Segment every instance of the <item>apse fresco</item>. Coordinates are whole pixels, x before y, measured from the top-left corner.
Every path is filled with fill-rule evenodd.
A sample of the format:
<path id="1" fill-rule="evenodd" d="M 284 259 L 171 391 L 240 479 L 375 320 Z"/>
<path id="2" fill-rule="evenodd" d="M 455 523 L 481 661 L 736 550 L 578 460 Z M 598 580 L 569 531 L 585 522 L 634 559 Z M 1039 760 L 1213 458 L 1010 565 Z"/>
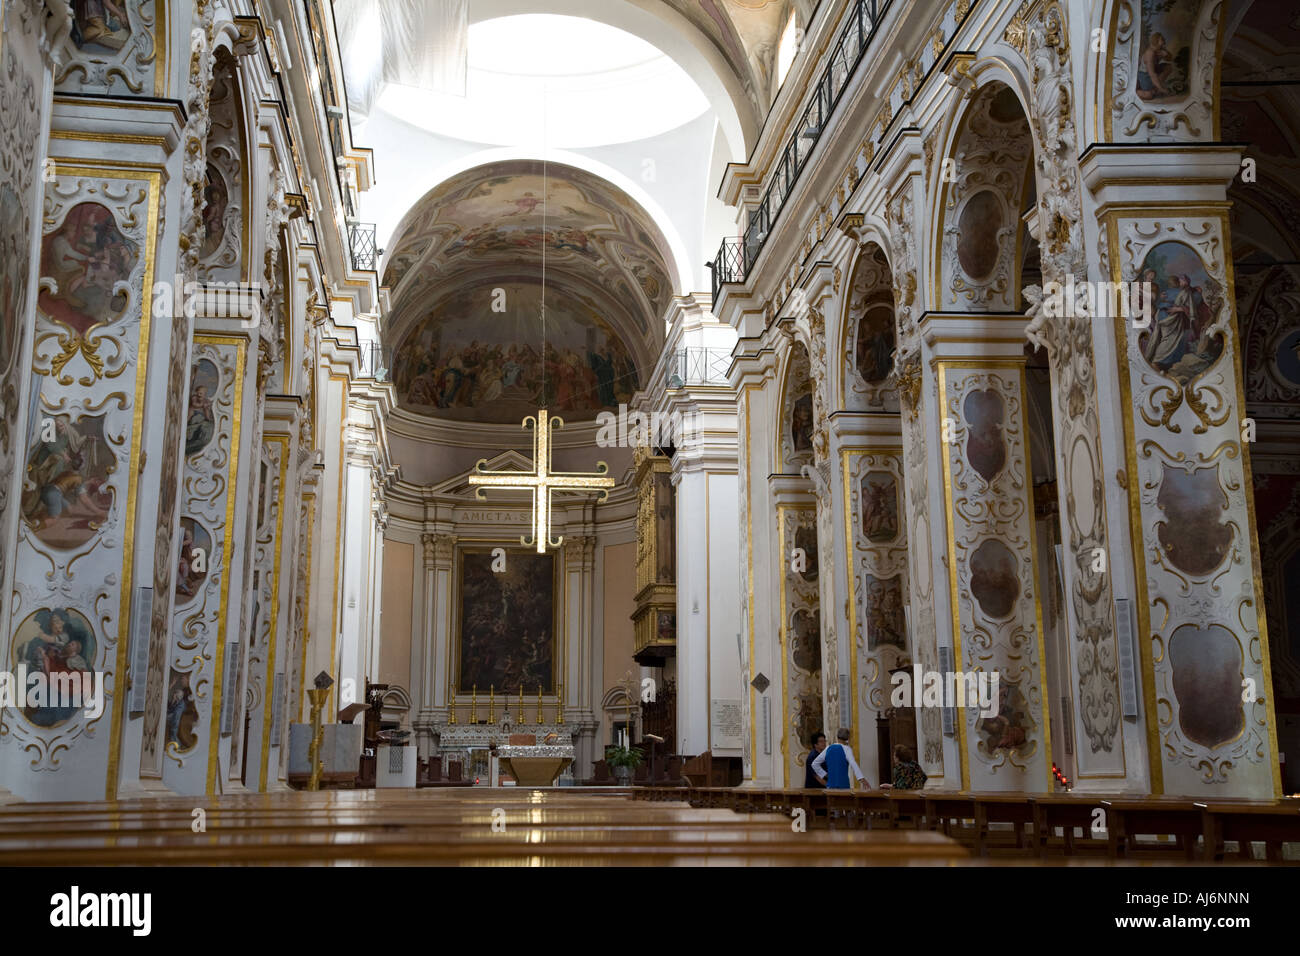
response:
<path id="1" fill-rule="evenodd" d="M 1201 5 L 1199 0 L 1142 0 L 1142 27 L 1136 87 L 1140 100 L 1156 103 L 1178 100 L 1186 95 L 1188 88 L 1188 72 L 1196 21 Z"/>
<path id="2" fill-rule="evenodd" d="M 104 434 L 104 416 L 84 416 L 74 421 L 66 414 L 34 419 L 21 502 L 22 515 L 38 539 L 50 547 L 63 549 L 77 547 L 89 540 L 108 517 L 113 499 L 109 478 L 116 466 L 116 458 Z"/>
<path id="3" fill-rule="evenodd" d="M 554 414 L 589 417 L 627 402 L 640 386 L 635 362 L 623 342 L 594 310 L 551 289 L 546 292 L 546 340 L 543 352 L 541 317 L 541 285 L 529 282 L 511 282 L 457 292 L 443 301 L 436 313 L 409 334 L 395 355 L 393 378 L 403 404 L 415 411 L 436 413 L 439 417 L 478 422 L 516 423 L 543 406 Z M 505 311 L 494 311 L 494 303 L 503 301 Z"/>
<path id="4" fill-rule="evenodd" d="M 460 582 L 459 693 L 470 693 L 475 687 L 481 697 L 493 687 L 498 695 L 517 694 L 521 686 L 527 692 L 553 693 L 554 615 L 554 555 L 511 551 L 505 571 L 493 571 L 491 551 L 463 553 Z"/>
<path id="5" fill-rule="evenodd" d="M 38 300 L 41 311 L 50 318 L 84 335 L 92 326 L 119 318 L 127 304 L 127 295 L 116 287 L 128 278 L 138 261 L 138 248 L 121 234 L 110 211 L 99 204 L 87 202 L 73 207 L 62 224 L 43 239 L 41 264 L 42 288 Z M 45 286 L 45 280 L 52 280 L 56 288 L 51 290 Z"/>
<path id="6" fill-rule="evenodd" d="M 98 645 L 90 621 L 77 610 L 61 607 L 38 609 L 20 624 L 13 637 L 12 658 L 14 666 L 25 664 L 28 674 L 42 673 L 49 680 L 55 680 L 59 675 L 92 672 Z M 48 728 L 57 726 L 72 717 L 80 707 L 37 707 L 25 706 L 21 709 L 24 716 L 36 726 Z"/>
<path id="7" fill-rule="evenodd" d="M 1188 471 L 1164 465 L 1157 503 L 1166 519 L 1156 523 L 1155 529 L 1165 557 L 1173 566 L 1191 575 L 1206 575 L 1222 563 L 1232 545 L 1234 534 L 1232 527 L 1223 522 L 1229 501 L 1220 486 L 1218 464 Z"/>
<path id="8" fill-rule="evenodd" d="M 463 267 L 480 268 L 499 262 L 517 264 L 521 260 L 540 262 L 544 249 L 549 269 L 563 270 L 578 264 L 602 273 L 602 286 L 620 296 L 632 296 L 638 307 L 629 310 L 635 315 L 662 315 L 673 292 L 665 264 L 668 244 L 649 216 L 626 194 L 598 177 L 574 167 L 530 161 L 514 161 L 473 169 L 452 178 L 423 200 L 399 226 L 384 278 L 385 284 L 403 296 L 409 292 L 400 285 L 420 262 L 436 263 L 440 275 Z"/>
<path id="9" fill-rule="evenodd" d="M 1139 280 L 1154 290 L 1152 327 L 1140 337 L 1139 343 L 1144 360 L 1155 370 L 1184 385 L 1199 377 L 1216 363 L 1222 353 L 1224 344 L 1222 334 L 1209 332 L 1223 304 L 1223 291 L 1218 282 L 1208 275 L 1201 259 L 1191 248 L 1179 242 L 1167 241 L 1153 246 L 1144 259 Z"/>
<path id="10" fill-rule="evenodd" d="M 1243 661 L 1240 645 L 1232 633 L 1220 625 L 1212 624 L 1203 629 L 1194 624 L 1183 624 L 1170 636 L 1169 649 L 1173 689 L 1179 704 L 1179 725 L 1188 739 L 1212 749 L 1234 740 L 1245 729 L 1245 715 L 1242 707 Z"/>

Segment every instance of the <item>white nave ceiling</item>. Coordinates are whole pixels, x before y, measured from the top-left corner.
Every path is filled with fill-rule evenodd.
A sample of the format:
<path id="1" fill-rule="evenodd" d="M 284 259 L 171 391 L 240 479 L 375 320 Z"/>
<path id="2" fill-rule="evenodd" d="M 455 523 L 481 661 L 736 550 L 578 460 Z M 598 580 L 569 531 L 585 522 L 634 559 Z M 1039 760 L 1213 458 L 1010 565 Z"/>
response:
<path id="1" fill-rule="evenodd" d="M 1295 141 L 1300 20 L 1272 3 L 708 0 L 602 1 L 468 0 L 469 81 L 494 70 L 571 105 L 585 102 L 538 53 L 514 74 L 472 50 L 477 26 L 520 15 L 587 16 L 613 31 L 597 86 L 669 75 L 699 94 L 641 138 L 472 142 L 385 97 L 349 115 L 359 77 L 353 35 L 335 29 L 369 7 L 339 3 L 4 0 L 0 64 L 0 207 L 0 621 L 6 665 L 104 673 L 108 697 L 101 715 L 27 706 L 0 710 L 0 792 L 31 801 L 286 789 L 289 730 L 318 671 L 336 680 L 327 720 L 371 681 L 391 685 L 384 704 L 429 757 L 471 696 L 542 698 L 574 727 L 581 779 L 631 718 L 634 734 L 671 728 L 670 752 L 736 759 L 751 786 L 798 786 L 812 731 L 846 726 L 873 781 L 883 740 L 911 742 L 933 786 L 993 792 L 1053 790 L 1053 766 L 1082 790 L 1264 798 L 1299 789 L 1278 765 L 1300 732 L 1300 500 Z M 610 495 L 557 494 L 550 517 L 562 543 L 541 556 L 519 545 L 533 518 L 524 494 L 471 488 L 473 469 L 532 469 L 535 439 L 519 422 L 543 406 L 566 419 L 553 438 L 553 468 L 580 473 L 608 464 Z M 911 670 L 999 672 L 998 713 L 891 706 L 891 675 Z M 1154 281 L 1155 322 L 1051 313 L 1053 286 Z M 640 448 L 607 440 L 601 424 L 623 409 L 687 425 Z M 484 569 L 498 546 L 517 564 L 506 586 Z M 636 694 L 645 677 L 672 693 L 653 706 Z M 784 76 L 787 27 L 802 40 Z"/>

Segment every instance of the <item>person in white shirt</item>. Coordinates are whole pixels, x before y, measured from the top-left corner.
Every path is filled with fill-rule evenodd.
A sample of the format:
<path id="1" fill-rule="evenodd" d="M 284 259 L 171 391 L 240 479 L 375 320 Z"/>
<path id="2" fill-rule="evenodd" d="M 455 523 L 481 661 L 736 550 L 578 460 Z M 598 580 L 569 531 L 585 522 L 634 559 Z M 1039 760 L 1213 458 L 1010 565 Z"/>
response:
<path id="1" fill-rule="evenodd" d="M 850 772 L 853 779 L 867 784 L 867 778 L 857 763 L 849 745 L 850 733 L 847 728 L 840 728 L 837 732 L 837 743 L 825 749 L 813 762 L 813 771 L 825 784 L 828 789 L 851 789 Z"/>

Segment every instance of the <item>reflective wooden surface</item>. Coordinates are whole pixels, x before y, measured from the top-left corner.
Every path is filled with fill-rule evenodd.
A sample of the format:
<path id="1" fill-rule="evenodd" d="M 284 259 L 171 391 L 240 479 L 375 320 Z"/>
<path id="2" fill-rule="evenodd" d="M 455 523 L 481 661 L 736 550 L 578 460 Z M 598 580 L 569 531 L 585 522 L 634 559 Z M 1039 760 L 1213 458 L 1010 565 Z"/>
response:
<path id="1" fill-rule="evenodd" d="M 612 789 L 453 788 L 449 789 L 336 791 L 230 795 L 214 798 L 171 797 L 102 803 L 11 804 L 0 808 L 0 865 L 357 865 L 687 865 L 952 865 L 970 856 L 956 841 L 929 831 L 885 830 L 796 832 L 789 817 L 776 814 L 738 814 L 730 810 L 693 808 L 682 802 L 633 801 L 626 792 Z M 204 810 L 206 832 L 195 832 L 196 808 Z"/>

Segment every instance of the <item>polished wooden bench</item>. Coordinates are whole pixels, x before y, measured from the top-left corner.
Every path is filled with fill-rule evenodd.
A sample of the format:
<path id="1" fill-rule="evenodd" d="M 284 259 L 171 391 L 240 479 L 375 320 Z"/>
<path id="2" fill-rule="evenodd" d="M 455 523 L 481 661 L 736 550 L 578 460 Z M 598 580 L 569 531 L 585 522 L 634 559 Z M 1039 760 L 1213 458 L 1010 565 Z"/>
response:
<path id="1" fill-rule="evenodd" d="M 777 814 L 738 814 L 728 810 L 698 810 L 598 791 L 480 788 L 450 791 L 427 790 L 233 795 L 217 798 L 165 798 L 98 804 L 74 804 L 9 807 L 0 810 L 0 865 L 439 863 L 678 865 L 728 864 L 853 865 L 950 864 L 968 858 L 962 847 L 936 834 L 896 831 L 830 833 L 797 831 Z M 209 832 L 195 834 L 191 829 L 194 805 L 208 808 Z"/>
<path id="2" fill-rule="evenodd" d="M 1265 846 L 1265 860 L 1278 863 L 1283 857 L 1283 845 L 1287 843 L 1300 843 L 1300 800 L 1289 798 L 1277 801 L 1239 802 L 1203 802 L 1195 804 L 1202 812 L 1205 861 L 1223 860 L 1225 842 L 1234 841 L 1238 843 L 1240 858 L 1251 859 L 1250 843 L 1263 842 Z"/>
<path id="3" fill-rule="evenodd" d="M 1033 794 L 1016 793 L 1012 794 L 982 794 L 976 799 L 974 809 L 975 849 L 978 855 L 989 855 L 991 849 L 998 848 L 1004 849 L 1009 847 L 1022 854 L 1032 854 L 1032 849 L 1027 841 L 1026 828 L 1034 825 L 1034 814 L 1032 802 Z M 1012 837 L 1010 843 L 1004 843 L 994 838 L 991 824 L 1005 824 L 1012 825 Z"/>
<path id="4" fill-rule="evenodd" d="M 1120 796 L 1113 794 L 1044 793 L 1035 795 L 1031 801 L 1034 825 L 1034 839 L 1040 857 L 1047 857 L 1050 850 L 1057 850 L 1072 857 L 1084 851 L 1106 854 L 1107 842 L 1091 837 L 1095 809 L 1100 807 L 1100 800 Z M 1063 831 L 1061 843 L 1054 843 L 1054 832 L 1058 827 Z M 1083 836 L 1077 839 L 1073 833 L 1076 828 L 1081 828 Z"/>
<path id="5" fill-rule="evenodd" d="M 973 838 L 975 815 L 975 797 L 971 794 L 957 791 L 937 790 L 927 790 L 922 792 L 925 799 L 925 815 L 930 829 L 940 831 L 949 836 Z M 963 827 L 966 820 L 971 822 L 971 828 Z"/>
<path id="6" fill-rule="evenodd" d="M 926 821 L 926 802 L 924 792 L 917 790 L 903 790 L 891 789 L 885 792 L 892 806 L 892 819 L 896 825 L 901 825 L 903 821 L 909 822 L 914 829 L 922 829 Z"/>
<path id="7" fill-rule="evenodd" d="M 1123 796 L 1104 799 L 1097 802 L 1106 812 L 1106 819 L 1108 855 L 1113 858 L 1126 858 L 1138 852 L 1150 853 L 1168 851 L 1158 843 L 1139 843 L 1138 836 L 1174 836 L 1176 847 L 1187 861 L 1197 858 L 1197 842 L 1203 833 L 1204 821 L 1201 808 L 1187 798 L 1163 795 L 1145 797 Z"/>

